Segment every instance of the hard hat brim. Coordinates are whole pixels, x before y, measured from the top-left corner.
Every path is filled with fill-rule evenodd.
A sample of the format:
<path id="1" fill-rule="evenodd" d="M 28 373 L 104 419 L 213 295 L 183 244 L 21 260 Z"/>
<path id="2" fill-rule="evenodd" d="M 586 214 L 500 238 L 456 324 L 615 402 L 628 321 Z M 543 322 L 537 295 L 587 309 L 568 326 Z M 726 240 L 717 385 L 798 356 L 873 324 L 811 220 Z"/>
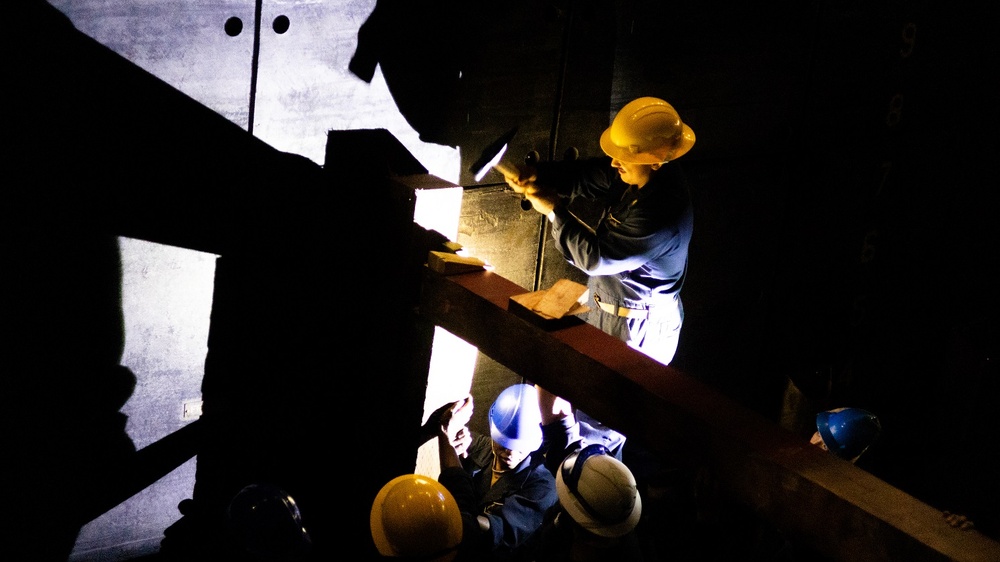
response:
<path id="1" fill-rule="evenodd" d="M 387 556 L 393 555 L 394 551 L 385 533 L 382 523 L 383 511 L 382 507 L 385 499 L 393 484 L 405 477 L 401 476 L 392 480 L 383 487 L 378 493 L 372 505 L 372 509 L 370 513 L 370 527 L 373 540 L 380 554 Z"/>
<path id="2" fill-rule="evenodd" d="M 817 431 L 819 432 L 824 444 L 828 450 L 839 453 L 840 447 L 833 435 L 830 429 L 830 413 L 826 411 L 817 413 L 816 418 L 816 422 Z"/>

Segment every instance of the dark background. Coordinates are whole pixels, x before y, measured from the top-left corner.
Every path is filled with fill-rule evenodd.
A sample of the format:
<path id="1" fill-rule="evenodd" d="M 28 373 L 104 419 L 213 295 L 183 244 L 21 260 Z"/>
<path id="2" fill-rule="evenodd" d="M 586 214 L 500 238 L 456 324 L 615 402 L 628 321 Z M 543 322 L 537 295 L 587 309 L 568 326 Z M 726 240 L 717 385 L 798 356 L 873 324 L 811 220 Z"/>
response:
<path id="1" fill-rule="evenodd" d="M 961 10 L 927 2 L 775 2 L 734 7 L 723 3 L 523 1 L 480 6 L 477 2 L 379 2 L 362 29 L 350 69 L 362 80 L 379 63 L 399 109 L 425 141 L 462 148 L 465 193 L 459 242 L 476 245 L 501 274 L 528 288 L 546 287 L 560 277 L 578 277 L 551 248 L 538 215 L 522 212 L 493 173 L 477 184 L 466 170 L 484 146 L 514 125 L 520 128 L 509 153 L 559 159 L 572 146 L 584 156 L 598 155 L 597 138 L 617 108 L 641 94 L 667 98 L 698 135 L 694 149 L 680 161 L 692 180 L 696 220 L 688 281 L 683 292 L 687 320 L 675 365 L 779 423 L 790 380 L 812 410 L 854 405 L 878 413 L 885 432 L 858 465 L 939 509 L 967 513 L 984 532 L 997 536 L 997 444 L 991 428 L 997 403 L 997 195 L 991 168 L 997 148 L 997 111 L 989 78 L 996 66 L 995 8 L 982 1 Z M 409 373 L 420 346 L 401 327 L 343 313 L 342 299 L 394 293 L 394 281 L 318 258 L 338 254 L 357 233 L 407 264 L 409 247 L 423 248 L 421 236 L 389 227 L 384 178 L 364 175 L 385 165 L 411 171 L 401 159 L 339 151 L 322 166 L 276 151 L 77 33 L 43 2 L 26 2 L 16 10 L 4 48 L 12 96 L 6 111 L 11 136 L 4 156 L 7 276 L 15 284 L 5 300 L 9 352 L 3 375 L 14 401 L 13 428 L 15 465 L 27 527 L 45 520 L 54 541 L 35 531 L 21 544 L 63 552 L 87 516 L 52 507 L 89 502 L 131 450 L 116 412 L 129 396 L 129 375 L 120 370 L 116 236 L 125 235 L 219 253 L 210 345 L 204 380 L 205 418 L 217 421 L 200 456 L 195 492 L 203 518 L 186 515 L 175 537 L 202 547 L 200 534 L 220 529 L 224 501 L 247 482 L 272 478 L 299 492 L 322 548 L 356 537 L 368 549 L 364 521 L 345 536 L 334 523 L 346 513 L 367 511 L 380 482 L 407 468 L 405 429 L 381 418 L 387 410 L 419 415 L 419 381 Z M 491 386 L 516 376 L 481 356 L 476 384 Z M 263 395 L 285 415 L 263 419 L 255 415 Z M 401 296 L 375 305 L 388 315 L 407 304 Z M 401 342 L 396 362 L 380 350 L 382 341 Z M 366 137 L 346 144 L 386 143 Z"/>

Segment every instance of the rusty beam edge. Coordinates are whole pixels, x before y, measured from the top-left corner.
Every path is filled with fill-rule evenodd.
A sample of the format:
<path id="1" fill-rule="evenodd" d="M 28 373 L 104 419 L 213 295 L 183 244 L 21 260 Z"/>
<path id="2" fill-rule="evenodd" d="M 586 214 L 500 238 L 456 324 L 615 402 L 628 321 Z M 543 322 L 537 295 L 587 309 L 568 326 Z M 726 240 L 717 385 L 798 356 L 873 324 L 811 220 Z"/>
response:
<path id="1" fill-rule="evenodd" d="M 843 560 L 890 560 L 905 552 L 908 560 L 962 560 L 980 562 L 1000 560 L 1000 544 L 975 531 L 961 531 L 950 527 L 936 510 L 857 467 L 825 453 L 688 376 L 653 361 L 593 327 L 583 324 L 549 331 L 507 311 L 508 297 L 527 290 L 491 272 L 444 276 L 427 271 L 422 284 L 419 314 L 473 345 L 500 364 L 559 395 L 629 436 L 660 450 L 678 451 L 709 464 L 729 491 L 776 524 L 827 553 Z M 600 388 L 599 393 L 583 393 L 584 388 Z M 621 403 L 634 404 L 629 408 L 618 408 Z"/>

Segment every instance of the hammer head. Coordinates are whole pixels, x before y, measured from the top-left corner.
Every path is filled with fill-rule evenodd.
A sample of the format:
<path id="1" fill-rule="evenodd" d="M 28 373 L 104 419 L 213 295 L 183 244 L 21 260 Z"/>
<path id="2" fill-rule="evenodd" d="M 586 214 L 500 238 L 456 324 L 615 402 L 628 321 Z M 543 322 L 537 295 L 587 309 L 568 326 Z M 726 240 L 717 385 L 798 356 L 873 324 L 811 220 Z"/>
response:
<path id="1" fill-rule="evenodd" d="M 509 143 L 513 138 L 517 131 L 517 127 L 514 127 L 485 148 L 479 157 L 470 168 L 470 173 L 472 173 L 477 182 L 481 180 L 489 170 L 500 162 L 506 151 Z"/>

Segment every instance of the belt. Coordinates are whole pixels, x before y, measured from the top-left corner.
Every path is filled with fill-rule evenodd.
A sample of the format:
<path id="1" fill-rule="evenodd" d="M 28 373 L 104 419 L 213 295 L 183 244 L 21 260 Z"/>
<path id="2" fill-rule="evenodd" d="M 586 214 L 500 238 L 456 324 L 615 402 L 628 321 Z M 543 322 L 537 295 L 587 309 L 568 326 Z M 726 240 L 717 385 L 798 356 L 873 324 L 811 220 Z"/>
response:
<path id="1" fill-rule="evenodd" d="M 636 309 L 609 304 L 601 301 L 599 295 L 594 295 L 594 299 L 600 309 L 605 312 L 617 316 L 631 318 L 647 318 L 649 313 L 648 309 Z"/>

